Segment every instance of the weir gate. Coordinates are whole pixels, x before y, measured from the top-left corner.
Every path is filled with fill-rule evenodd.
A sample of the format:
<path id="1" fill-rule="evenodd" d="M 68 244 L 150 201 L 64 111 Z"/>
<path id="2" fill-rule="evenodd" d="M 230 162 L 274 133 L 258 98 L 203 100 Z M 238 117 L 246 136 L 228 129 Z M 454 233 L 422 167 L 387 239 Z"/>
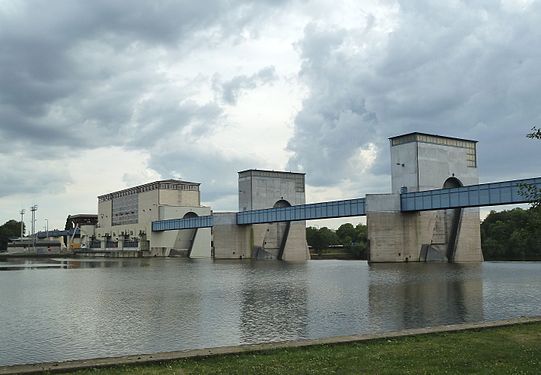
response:
<path id="1" fill-rule="evenodd" d="M 480 243 L 480 220 L 478 207 L 532 202 L 532 197 L 525 194 L 525 184 L 541 190 L 541 177 L 481 184 L 478 183 L 476 141 L 417 133 L 390 138 L 393 193 L 387 194 L 367 194 L 364 198 L 304 204 L 304 174 L 298 173 L 251 170 L 239 172 L 239 212 L 154 221 L 152 225 L 152 232 L 204 228 L 213 228 L 213 255 L 217 258 L 252 258 L 298 260 L 309 259 L 305 234 L 305 220 L 360 216 L 367 216 L 369 244 L 369 261 L 376 262 L 440 261 L 455 262 L 477 262 L 483 260 Z"/>

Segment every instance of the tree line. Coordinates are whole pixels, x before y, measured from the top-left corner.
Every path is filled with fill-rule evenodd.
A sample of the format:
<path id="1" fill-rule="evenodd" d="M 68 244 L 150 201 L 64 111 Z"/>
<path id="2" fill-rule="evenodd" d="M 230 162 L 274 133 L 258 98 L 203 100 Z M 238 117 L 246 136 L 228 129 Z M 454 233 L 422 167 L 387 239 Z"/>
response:
<path id="1" fill-rule="evenodd" d="M 541 260 L 541 207 L 537 206 L 526 210 L 519 208 L 499 212 L 491 211 L 490 213 L 481 224 L 481 240 L 483 252 L 485 260 Z"/>
<path id="2" fill-rule="evenodd" d="M 342 225 L 337 230 L 333 230 L 326 227 L 318 228 L 310 226 L 306 228 L 307 243 L 320 255 L 322 251 L 329 248 L 337 245 L 350 252 L 354 259 L 367 259 L 368 241 L 367 230 L 367 226 L 359 223 L 358 225 L 354 226 L 350 223 L 342 224 Z"/>
<path id="3" fill-rule="evenodd" d="M 0 226 L 0 250 L 6 250 L 8 242 L 12 239 L 20 236 L 21 228 L 21 222 L 14 220 L 10 220 Z"/>

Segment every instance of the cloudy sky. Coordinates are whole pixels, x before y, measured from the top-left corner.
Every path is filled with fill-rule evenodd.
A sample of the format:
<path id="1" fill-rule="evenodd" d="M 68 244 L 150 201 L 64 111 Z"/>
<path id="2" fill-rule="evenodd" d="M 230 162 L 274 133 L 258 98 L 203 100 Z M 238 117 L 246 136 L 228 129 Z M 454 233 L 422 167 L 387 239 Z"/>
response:
<path id="1" fill-rule="evenodd" d="M 524 137 L 533 125 L 541 125 L 541 3 L 534 0 L 403 1 L 257 0 L 156 1 L 74 0 L 0 0 L 0 165 L 2 173 L 0 188 L 0 222 L 19 217 L 18 210 L 39 204 L 37 226 L 63 227 L 67 214 L 96 213 L 98 195 L 157 179 L 179 178 L 202 183 L 202 201 L 216 210 L 237 210 L 237 171 L 249 168 L 306 171 L 307 201 L 357 197 L 390 190 L 388 137 L 415 130 L 478 140 L 479 170 L 483 182 L 540 175 L 541 145 Z"/>

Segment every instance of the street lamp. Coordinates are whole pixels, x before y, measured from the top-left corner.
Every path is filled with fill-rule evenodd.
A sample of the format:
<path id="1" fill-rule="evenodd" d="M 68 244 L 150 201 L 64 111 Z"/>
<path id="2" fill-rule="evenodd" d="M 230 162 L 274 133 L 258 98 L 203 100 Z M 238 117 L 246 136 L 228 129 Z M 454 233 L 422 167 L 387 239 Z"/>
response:
<path id="1" fill-rule="evenodd" d="M 48 218 L 44 219 L 46 223 L 46 237 L 48 240 L 49 235 L 48 230 L 48 219 L 46 219 Z"/>
<path id="2" fill-rule="evenodd" d="M 20 212 L 21 218 L 21 236 L 20 234 L 21 239 L 21 241 L 24 235 L 24 218 L 25 210 L 23 209 L 22 208 Z"/>
<path id="3" fill-rule="evenodd" d="M 32 238 L 33 248 L 34 254 L 36 250 L 35 247 L 36 240 L 35 231 L 35 213 L 37 210 L 37 205 L 33 205 L 32 207 L 31 205 L 32 221 L 31 220 L 32 228 Z"/>

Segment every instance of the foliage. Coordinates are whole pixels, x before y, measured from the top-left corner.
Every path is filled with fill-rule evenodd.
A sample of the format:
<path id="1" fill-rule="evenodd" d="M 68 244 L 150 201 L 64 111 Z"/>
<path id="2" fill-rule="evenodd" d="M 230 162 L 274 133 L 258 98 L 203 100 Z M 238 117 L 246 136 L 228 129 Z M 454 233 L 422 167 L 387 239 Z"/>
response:
<path id="1" fill-rule="evenodd" d="M 341 245 L 346 250 L 352 254 L 354 258 L 361 259 L 366 259 L 367 253 L 367 229 L 366 225 L 360 224 L 354 227 L 350 222 L 342 225 L 335 231 L 323 226 L 319 229 L 314 227 L 308 227 L 306 231 L 307 241 L 310 246 L 315 249 L 321 255 L 322 250 L 326 249 L 330 246 L 335 245 Z"/>
<path id="2" fill-rule="evenodd" d="M 526 209 L 517 208 L 499 212 L 491 211 L 481 225 L 481 231 L 482 247 L 485 260 L 541 260 L 541 207 Z"/>
<path id="3" fill-rule="evenodd" d="M 327 248 L 331 245 L 335 245 L 339 244 L 338 238 L 335 232 L 327 227 L 323 227 L 319 229 L 312 227 L 307 227 L 307 243 L 320 253 L 323 249 Z"/>
<path id="4" fill-rule="evenodd" d="M 541 129 L 539 129 L 534 126 L 531 130 L 533 131 L 527 135 L 528 138 L 537 139 L 541 139 Z"/>
<path id="5" fill-rule="evenodd" d="M 21 232 L 21 223 L 17 221 L 13 220 L 9 220 L 0 227 L 0 250 L 7 250 L 7 245 L 10 239 L 19 237 Z"/>
<path id="6" fill-rule="evenodd" d="M 337 344 L 320 345 L 296 348 L 285 348 L 266 351 L 192 358 L 146 365 L 119 366 L 110 368 L 81 370 L 74 373 L 78 375 L 142 374 L 331 374 L 538 374 L 541 355 L 541 322 L 478 330 L 421 335 Z"/>
<path id="7" fill-rule="evenodd" d="M 525 184 L 520 185 L 520 194 L 526 198 L 530 201 L 533 207 L 541 207 L 541 189 L 536 187 L 533 185 Z M 539 129 L 534 126 L 531 133 L 527 134 L 527 137 L 533 139 L 541 139 L 541 129 Z"/>

